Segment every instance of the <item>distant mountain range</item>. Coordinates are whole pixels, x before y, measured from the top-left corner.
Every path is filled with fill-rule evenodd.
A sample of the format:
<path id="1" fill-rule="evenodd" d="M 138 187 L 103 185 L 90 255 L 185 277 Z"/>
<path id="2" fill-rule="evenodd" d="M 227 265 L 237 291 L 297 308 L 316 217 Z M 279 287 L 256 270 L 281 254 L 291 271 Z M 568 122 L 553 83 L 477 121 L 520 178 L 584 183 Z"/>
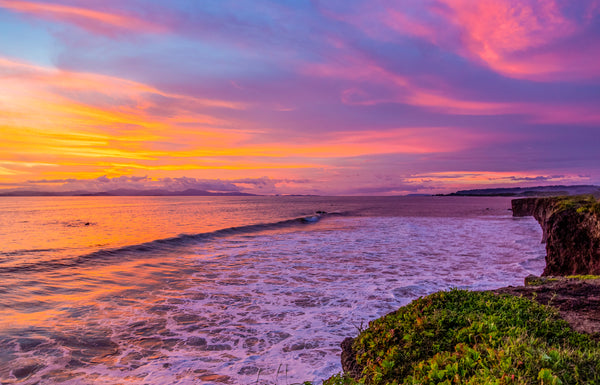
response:
<path id="1" fill-rule="evenodd" d="M 172 191 L 160 189 L 143 190 L 127 189 L 116 189 L 103 192 L 76 191 L 58 192 L 31 191 L 23 190 L 7 192 L 0 192 L 0 196 L 255 196 L 255 194 L 244 193 L 240 192 L 212 192 L 194 189 L 189 189 L 182 191 Z"/>
<path id="2" fill-rule="evenodd" d="M 254 194 L 239 192 L 213 192 L 195 189 L 189 189 L 181 191 L 173 191 L 162 189 L 149 189 L 145 190 L 129 189 L 116 189 L 101 192 L 77 191 L 56 192 L 29 190 L 21 190 L 0 192 L 0 197 L 15 196 L 259 196 Z M 517 197 L 571 195 L 592 194 L 600 197 L 600 186 L 590 185 L 572 185 L 570 186 L 560 185 L 548 186 L 501 188 L 462 190 L 448 194 L 438 194 L 445 196 L 502 196 Z M 426 196 L 426 194 L 411 194 L 411 196 Z"/>
<path id="3" fill-rule="evenodd" d="M 444 195 L 453 196 L 512 196 L 517 197 L 540 196 L 578 195 L 589 194 L 600 196 L 600 186 L 590 185 L 572 185 L 568 186 L 562 185 L 557 185 L 555 186 L 546 186 L 505 188 L 478 189 L 457 191 L 457 192 Z"/>

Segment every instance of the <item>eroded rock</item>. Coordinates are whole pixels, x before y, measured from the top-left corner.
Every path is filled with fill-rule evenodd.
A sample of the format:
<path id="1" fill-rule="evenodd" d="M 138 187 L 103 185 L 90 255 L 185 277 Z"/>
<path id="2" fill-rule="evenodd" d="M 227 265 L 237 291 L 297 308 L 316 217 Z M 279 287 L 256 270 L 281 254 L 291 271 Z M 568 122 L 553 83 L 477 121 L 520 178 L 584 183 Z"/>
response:
<path id="1" fill-rule="evenodd" d="M 600 216 L 595 210 L 588 208 L 595 204 L 592 197 L 570 197 L 566 198 L 533 198 L 517 199 L 512 201 L 513 216 L 523 216 L 532 215 L 542 227 L 543 233 L 542 241 L 546 243 L 546 266 L 543 273 L 544 276 L 562 276 L 588 274 L 600 275 Z"/>

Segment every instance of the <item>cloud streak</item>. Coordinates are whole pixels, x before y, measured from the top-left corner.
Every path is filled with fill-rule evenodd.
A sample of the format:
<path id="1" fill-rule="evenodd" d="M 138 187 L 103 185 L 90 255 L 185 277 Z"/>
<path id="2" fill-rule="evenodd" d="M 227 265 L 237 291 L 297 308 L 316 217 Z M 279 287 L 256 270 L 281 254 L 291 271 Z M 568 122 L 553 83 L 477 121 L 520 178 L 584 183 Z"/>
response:
<path id="1" fill-rule="evenodd" d="M 113 37 L 120 31 L 133 31 L 143 33 L 160 33 L 166 31 L 165 27 L 146 21 L 139 17 L 113 12 L 106 12 L 88 8 L 49 3 L 15 0 L 0 0 L 0 7 L 39 18 L 64 23 L 72 24 L 80 28 L 91 32 Z"/>
<path id="2" fill-rule="evenodd" d="M 29 36 L 21 46 L 0 37 L 0 51 L 9 46 L 12 57 L 0 55 L 0 184 L 14 186 L 32 181 L 108 180 L 132 183 L 193 180 L 226 181 L 239 188 L 266 193 L 387 194 L 422 192 L 446 192 L 450 189 L 564 181 L 600 183 L 600 163 L 596 152 L 600 142 L 600 66 L 599 1 L 561 2 L 553 0 L 486 1 L 450 0 L 407 0 L 400 5 L 380 0 L 285 2 L 258 0 L 250 5 L 233 1 L 153 2 L 134 0 L 97 2 L 0 0 L 1 15 L 11 23 L 0 27 L 0 36 Z M 148 181 L 126 179 L 139 174 L 148 176 Z"/>

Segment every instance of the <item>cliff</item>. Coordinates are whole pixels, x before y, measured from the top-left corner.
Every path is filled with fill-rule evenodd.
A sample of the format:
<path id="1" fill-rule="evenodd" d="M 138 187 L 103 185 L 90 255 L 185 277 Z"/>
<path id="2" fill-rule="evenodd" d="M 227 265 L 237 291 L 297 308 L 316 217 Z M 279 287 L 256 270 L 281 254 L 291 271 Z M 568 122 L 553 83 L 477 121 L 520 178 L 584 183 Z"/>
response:
<path id="1" fill-rule="evenodd" d="M 523 383 L 562 384 L 600 383 L 600 242 L 600 203 L 592 196 L 529 198 L 512 200 L 513 216 L 534 216 L 543 229 L 543 240 L 547 246 L 546 267 L 542 277 L 527 276 L 524 286 L 503 288 L 486 292 L 440 292 L 418 299 L 390 314 L 374 321 L 355 338 L 348 338 L 343 341 L 341 357 L 343 372 L 325 381 L 325 385 L 355 385 L 359 383 Z"/>
<path id="2" fill-rule="evenodd" d="M 600 274 L 600 203 L 592 196 L 578 196 L 574 197 L 534 198 L 517 199 L 512 201 L 513 216 L 519 217 L 533 215 L 543 229 L 543 237 L 542 242 L 546 242 L 546 266 L 542 276 L 561 276 L 583 274 Z"/>

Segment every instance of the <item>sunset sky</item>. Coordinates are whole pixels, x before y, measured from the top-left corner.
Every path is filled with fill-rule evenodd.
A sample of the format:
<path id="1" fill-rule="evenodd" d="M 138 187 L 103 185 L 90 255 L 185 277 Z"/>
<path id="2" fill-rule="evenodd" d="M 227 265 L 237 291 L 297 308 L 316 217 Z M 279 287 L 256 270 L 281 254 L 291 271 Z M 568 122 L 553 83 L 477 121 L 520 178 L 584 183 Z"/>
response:
<path id="1" fill-rule="evenodd" d="M 200 189 L 268 194 L 282 193 L 369 195 L 444 193 L 470 188 L 569 184 L 600 184 L 600 0 L 555 1 L 551 0 L 247 0 L 80 0 L 34 1 L 0 0 L 0 190 L 106 190 L 118 188 Z"/>

